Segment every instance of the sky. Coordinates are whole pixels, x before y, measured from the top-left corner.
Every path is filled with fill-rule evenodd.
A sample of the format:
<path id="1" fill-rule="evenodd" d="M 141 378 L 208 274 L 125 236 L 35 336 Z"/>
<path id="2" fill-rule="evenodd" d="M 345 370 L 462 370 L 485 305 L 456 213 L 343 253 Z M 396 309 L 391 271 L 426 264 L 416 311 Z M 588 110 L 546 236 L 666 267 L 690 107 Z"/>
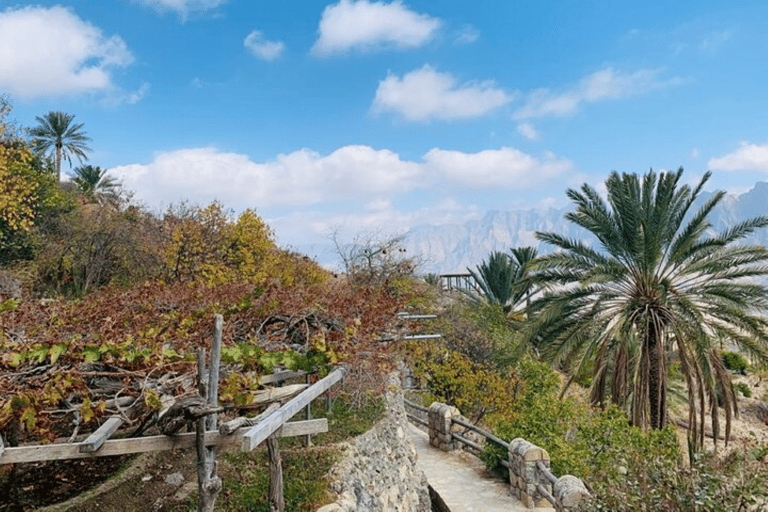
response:
<path id="1" fill-rule="evenodd" d="M 279 244 L 327 261 L 332 232 L 344 242 L 362 234 L 397 234 L 420 225 L 462 224 L 491 211 L 568 206 L 566 190 L 586 183 L 598 188 L 611 171 L 638 173 L 685 168 L 684 180 L 695 184 L 708 169 L 714 172 L 707 189 L 743 193 L 768 175 L 768 68 L 766 64 L 768 1 L 554 1 L 516 0 L 439 1 L 303 0 L 93 0 L 29 3 L 0 0 L 0 93 L 11 98 L 13 119 L 28 128 L 49 111 L 70 112 L 92 139 L 88 163 L 108 169 L 138 201 L 157 213 L 183 201 L 204 206 L 216 199 L 235 214 L 252 207 L 273 229 Z"/>

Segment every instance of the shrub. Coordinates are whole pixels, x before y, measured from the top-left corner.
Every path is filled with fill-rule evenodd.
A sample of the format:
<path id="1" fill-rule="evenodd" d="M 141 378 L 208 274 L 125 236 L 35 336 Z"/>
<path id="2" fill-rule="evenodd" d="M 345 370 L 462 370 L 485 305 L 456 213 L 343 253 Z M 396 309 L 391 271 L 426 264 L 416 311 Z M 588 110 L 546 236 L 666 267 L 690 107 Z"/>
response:
<path id="1" fill-rule="evenodd" d="M 752 391 L 748 385 L 746 383 L 742 382 L 738 382 L 734 384 L 734 386 L 735 390 L 739 391 L 744 397 L 750 398 L 752 395 Z"/>
<path id="2" fill-rule="evenodd" d="M 727 369 L 745 376 L 748 369 L 749 365 L 745 357 L 738 353 L 734 352 L 724 351 L 722 355 L 723 364 Z"/>

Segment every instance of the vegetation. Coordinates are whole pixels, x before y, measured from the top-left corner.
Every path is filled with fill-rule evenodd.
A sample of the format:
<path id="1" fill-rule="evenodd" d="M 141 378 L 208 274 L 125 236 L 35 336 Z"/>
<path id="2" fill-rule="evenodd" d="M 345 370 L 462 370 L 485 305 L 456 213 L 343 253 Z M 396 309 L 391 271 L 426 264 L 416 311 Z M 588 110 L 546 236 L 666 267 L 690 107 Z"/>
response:
<path id="1" fill-rule="evenodd" d="M 596 236 L 598 248 L 551 233 L 538 234 L 561 252 L 539 257 L 531 247 L 492 254 L 473 271 L 483 294 L 481 300 L 437 302 L 437 289 L 412 280 L 418 261 L 402 249 L 402 237 L 360 236 L 348 245 L 335 240 L 346 272 L 343 278 L 330 274 L 307 257 L 277 247 L 272 230 L 252 208 L 236 214 L 218 203 L 201 206 L 181 203 L 158 215 L 134 203 L 99 166 L 83 165 L 74 170 L 73 186 L 63 186 L 50 171 L 49 153 L 58 174 L 62 159 L 85 159 L 89 139 L 72 115 L 54 112 L 40 118 L 29 142 L 7 118 L 9 105 L 0 97 L 0 271 L 21 282 L 21 297 L 0 296 L 0 433 L 7 444 L 48 440 L 94 430 L 104 416 L 118 412 L 109 401 L 118 395 L 132 398 L 131 419 L 138 432 L 154 423 L 161 396 L 145 384 L 162 375 L 193 375 L 195 348 L 209 345 L 213 314 L 225 315 L 223 364 L 233 370 L 222 378 L 219 395 L 228 410 L 251 406 L 260 375 L 281 367 L 322 373 L 341 361 L 349 367 L 343 394 L 313 404 L 313 416 L 327 415 L 331 432 L 313 437 L 322 446 L 366 431 L 381 413 L 383 377 L 405 356 L 427 403 L 436 399 L 456 406 L 470 419 L 493 429 L 500 438 L 524 437 L 549 451 L 555 473 L 584 477 L 594 497 L 588 510 L 739 510 L 766 496 L 766 447 L 744 445 L 724 459 L 700 453 L 707 413 L 718 436 L 718 403 L 726 411 L 726 436 L 738 391 L 746 397 L 752 390 L 744 383 L 731 384 L 731 373 L 752 371 L 742 353 L 758 366 L 768 359 L 768 324 L 760 317 L 768 307 L 766 288 L 748 280 L 766 273 L 767 248 L 736 244 L 768 221 L 761 216 L 713 235 L 706 217 L 724 196 L 716 193 L 695 212 L 693 207 L 709 174 L 694 188 L 679 184 L 681 172 L 638 176 L 613 173 L 607 183 L 607 203 L 589 186 L 567 192 L 577 207 L 567 218 Z M 283 440 L 287 504 L 290 510 L 311 510 L 326 499 L 322 477 L 339 454 L 327 447 L 299 448 L 297 440 Z M 230 510 L 265 510 L 263 454 L 227 456 L 221 507 Z M 436 328 L 443 338 L 404 345 L 401 354 L 378 342 L 396 329 L 396 313 L 407 307 L 440 310 Z M 684 460 L 673 428 L 667 425 L 667 398 L 681 384 L 688 389 L 691 461 Z M 483 456 L 489 468 L 499 471 L 503 450 L 490 443 Z M 576 386 L 566 393 L 567 383 L 591 384 L 590 396 Z M 108 393 L 98 386 L 105 378 L 113 388 Z M 737 347 L 739 352 L 722 352 L 722 345 Z"/>
<path id="2" fill-rule="evenodd" d="M 536 319 L 529 330 L 537 344 L 550 354 L 554 363 L 578 371 L 587 364 L 593 364 L 592 402 L 604 405 L 607 396 L 620 407 L 627 407 L 632 425 L 662 429 L 667 423 L 668 372 L 673 349 L 688 391 L 690 448 L 695 452 L 703 446 L 705 416 L 710 414 L 715 435 L 719 432 L 717 397 L 723 398 L 727 437 L 732 415 L 736 413 L 735 395 L 718 349 L 719 339 L 727 339 L 759 361 L 768 361 L 768 297 L 765 286 L 748 279 L 768 274 L 768 250 L 764 246 L 737 244 L 754 230 L 768 225 L 768 217 L 756 217 L 710 236 L 709 212 L 724 198 L 724 192 L 715 193 L 695 212 L 690 210 L 711 174 L 707 173 L 695 188 L 679 184 L 683 169 L 658 175 L 650 172 L 641 178 L 634 174 L 612 173 L 606 182 L 608 203 L 589 185 L 567 192 L 577 208 L 565 218 L 592 233 L 600 244 L 599 250 L 553 233 L 537 233 L 539 238 L 561 250 L 538 259 L 536 277 L 550 289 L 532 304 L 531 313 Z"/>
<path id="3" fill-rule="evenodd" d="M 83 195 L 90 201 L 97 202 L 116 202 L 119 198 L 119 185 L 115 178 L 108 175 L 106 170 L 98 166 L 93 166 L 89 164 L 73 168 L 72 181 Z"/>
<path id="4" fill-rule="evenodd" d="M 478 285 L 482 297 L 487 303 L 501 305 L 506 312 L 510 312 L 524 301 L 529 301 L 533 291 L 532 282 L 529 275 L 531 262 L 535 259 L 537 253 L 535 249 L 530 247 L 513 248 L 510 255 L 496 251 L 490 254 L 487 261 L 478 266 L 476 271 L 468 269 Z"/>
<path id="5" fill-rule="evenodd" d="M 91 139 L 84 132 L 82 123 L 73 124 L 74 115 L 58 111 L 52 111 L 44 115 L 35 117 L 39 124 L 29 130 L 34 150 L 38 155 L 43 156 L 47 153 L 52 153 L 55 171 L 59 182 L 61 178 L 61 164 L 64 159 L 71 164 L 71 157 L 75 156 L 79 161 L 87 160 L 86 154 L 90 149 L 87 144 Z"/>

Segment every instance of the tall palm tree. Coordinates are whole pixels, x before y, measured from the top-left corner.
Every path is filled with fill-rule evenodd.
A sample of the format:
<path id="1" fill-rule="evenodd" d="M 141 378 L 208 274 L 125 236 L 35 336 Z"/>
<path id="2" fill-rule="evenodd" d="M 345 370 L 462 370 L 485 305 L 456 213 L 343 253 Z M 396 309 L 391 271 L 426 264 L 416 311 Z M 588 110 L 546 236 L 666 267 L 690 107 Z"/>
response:
<path id="1" fill-rule="evenodd" d="M 641 180 L 637 175 L 612 173 L 606 182 L 607 204 L 595 189 L 585 184 L 580 191 L 570 189 L 566 192 L 577 208 L 565 218 L 596 236 L 598 248 L 552 233 L 537 233 L 537 237 L 560 250 L 537 260 L 537 278 L 550 288 L 531 305 L 536 320 L 531 329 L 558 364 L 571 363 L 576 372 L 593 365 L 592 400 L 602 403 L 608 393 L 615 403 L 629 406 L 630 417 L 635 425 L 660 429 L 667 423 L 668 368 L 671 361 L 678 363 L 687 388 L 689 407 L 689 444 L 695 452 L 703 443 L 705 416 L 709 413 L 716 439 L 719 429 L 718 398 L 724 401 L 727 439 L 732 415 L 737 413 L 733 388 L 718 352 L 721 338 L 727 339 L 757 360 L 768 362 L 768 289 L 753 278 L 768 275 L 768 248 L 741 243 L 755 229 L 768 226 L 768 217 L 756 217 L 714 234 L 708 216 L 726 194 L 717 191 L 695 213 L 691 208 L 711 174 L 707 172 L 695 188 L 679 184 L 683 168 L 675 172 L 646 174 Z"/>
<path id="2" fill-rule="evenodd" d="M 61 167 L 62 159 L 66 159 L 71 165 L 71 155 L 77 157 L 80 162 L 87 160 L 86 152 L 91 151 L 87 144 L 91 139 L 82 131 L 83 123 L 73 124 L 74 115 L 58 111 L 50 111 L 43 117 L 37 116 L 38 126 L 31 128 L 29 133 L 32 137 L 32 144 L 34 149 L 38 154 L 43 155 L 49 152 L 53 153 L 55 167 L 59 180 L 61 179 Z"/>
<path id="3" fill-rule="evenodd" d="M 73 168 L 72 181 L 80 190 L 84 195 L 92 199 L 106 198 L 107 199 L 113 199 L 117 197 L 117 191 L 119 184 L 115 178 L 107 175 L 107 171 L 98 166 L 93 166 L 89 164 Z"/>

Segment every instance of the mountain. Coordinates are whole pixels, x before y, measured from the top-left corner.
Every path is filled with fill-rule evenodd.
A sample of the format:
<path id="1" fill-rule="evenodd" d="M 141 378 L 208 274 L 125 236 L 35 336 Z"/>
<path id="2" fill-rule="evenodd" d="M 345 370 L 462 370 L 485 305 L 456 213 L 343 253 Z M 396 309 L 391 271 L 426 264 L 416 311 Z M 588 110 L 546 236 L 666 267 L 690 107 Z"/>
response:
<path id="1" fill-rule="evenodd" d="M 573 208 L 569 206 L 562 209 L 537 209 L 509 211 L 488 211 L 482 219 L 470 221 L 462 225 L 418 226 L 409 231 L 404 245 L 408 253 L 422 261 L 421 270 L 426 273 L 448 274 L 453 273 L 466 273 L 468 268 L 475 269 L 493 250 L 507 252 L 513 247 L 536 246 L 541 254 L 550 248 L 535 239 L 535 231 L 552 231 L 570 238 L 587 239 L 590 235 L 580 228 L 565 220 L 564 215 Z M 768 214 L 768 182 L 758 182 L 752 189 L 741 195 L 726 195 L 710 216 L 710 221 L 716 231 L 753 217 Z M 760 243 L 768 245 L 768 227 L 746 239 L 749 243 Z M 697 208 L 714 193 L 702 193 L 693 210 Z"/>

